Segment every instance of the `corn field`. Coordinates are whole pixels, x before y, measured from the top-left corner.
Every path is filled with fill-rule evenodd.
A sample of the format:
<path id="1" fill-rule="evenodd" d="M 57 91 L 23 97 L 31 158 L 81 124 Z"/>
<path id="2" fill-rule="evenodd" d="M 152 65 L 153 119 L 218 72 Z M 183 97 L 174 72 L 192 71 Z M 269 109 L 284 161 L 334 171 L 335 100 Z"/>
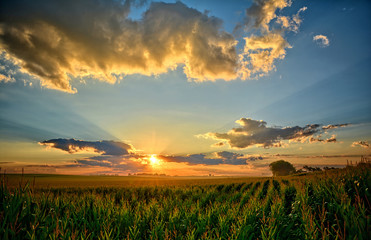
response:
<path id="1" fill-rule="evenodd" d="M 358 166 L 314 175 L 283 178 L 265 178 L 248 180 L 244 182 L 208 185 L 172 186 L 108 187 L 43 188 L 39 190 L 28 183 L 16 188 L 8 188 L 5 176 L 1 182 L 0 199 L 0 239 L 208 239 L 371 239 L 370 218 L 370 166 Z"/>

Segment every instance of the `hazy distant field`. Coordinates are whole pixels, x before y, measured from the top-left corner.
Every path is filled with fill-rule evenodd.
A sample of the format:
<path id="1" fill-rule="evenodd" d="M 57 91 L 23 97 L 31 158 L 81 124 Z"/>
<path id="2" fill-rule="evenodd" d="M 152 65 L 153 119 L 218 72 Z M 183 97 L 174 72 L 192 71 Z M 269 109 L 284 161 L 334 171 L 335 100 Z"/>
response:
<path id="1" fill-rule="evenodd" d="M 21 174 L 6 174 L 7 185 L 11 188 L 19 187 L 19 183 L 29 183 L 30 187 L 40 188 L 57 187 L 82 187 L 80 188 L 89 187 L 129 187 L 152 186 L 178 186 L 203 185 L 237 183 L 254 181 L 258 179 L 262 180 L 269 178 L 246 177 L 181 177 L 159 176 L 85 176 L 63 175 L 44 175 L 40 174 L 36 175 L 32 174 L 26 174 L 22 176 Z"/>
<path id="2" fill-rule="evenodd" d="M 211 177 L 153 177 L 135 176 L 123 177 L 91 176 L 14 175 L 1 176 L 0 199 L 0 239 L 222 239 L 371 239 L 370 190 L 371 184 L 370 165 L 359 167 L 351 167 L 341 170 L 334 170 L 310 175 L 279 178 L 233 178 Z"/>

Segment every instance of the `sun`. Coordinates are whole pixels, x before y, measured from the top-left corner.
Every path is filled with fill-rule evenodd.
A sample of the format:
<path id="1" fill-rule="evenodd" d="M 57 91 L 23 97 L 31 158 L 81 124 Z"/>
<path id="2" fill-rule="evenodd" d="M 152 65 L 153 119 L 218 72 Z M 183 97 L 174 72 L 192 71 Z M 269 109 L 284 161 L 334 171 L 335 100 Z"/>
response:
<path id="1" fill-rule="evenodd" d="M 159 165 L 160 164 L 160 160 L 157 158 L 155 154 L 153 154 L 152 156 L 151 154 L 150 160 L 149 158 L 151 165 Z"/>

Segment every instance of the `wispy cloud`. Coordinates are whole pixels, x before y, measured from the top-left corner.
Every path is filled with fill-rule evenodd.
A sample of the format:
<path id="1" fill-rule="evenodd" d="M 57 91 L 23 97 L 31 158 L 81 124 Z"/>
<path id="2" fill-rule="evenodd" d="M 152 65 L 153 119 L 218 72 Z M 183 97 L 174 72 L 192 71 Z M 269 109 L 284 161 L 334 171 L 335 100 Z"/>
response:
<path id="1" fill-rule="evenodd" d="M 277 20 L 276 21 L 277 23 L 282 25 L 283 28 L 289 30 L 289 31 L 298 32 L 301 22 L 302 22 L 302 18 L 300 17 L 300 13 L 306 11 L 307 9 L 307 7 L 302 7 L 296 14 L 291 17 L 289 16 L 277 16 Z"/>
<path id="2" fill-rule="evenodd" d="M 369 145 L 368 141 L 355 141 L 357 142 L 353 142 L 351 146 L 354 147 L 362 147 L 367 149 L 370 148 L 370 143 Z"/>
<path id="3" fill-rule="evenodd" d="M 281 147 L 284 145 L 283 140 L 289 140 L 293 142 L 305 142 L 307 141 L 311 143 L 316 142 L 321 142 L 325 143 L 336 142 L 335 134 L 327 139 L 321 139 L 321 134 L 325 133 L 326 130 L 347 126 L 350 124 L 342 124 L 323 126 L 316 124 L 310 124 L 303 127 L 298 126 L 281 128 L 275 127 L 267 127 L 267 122 L 260 120 L 260 121 L 247 118 L 242 118 L 236 121 L 241 127 L 234 128 L 226 133 L 215 133 L 211 132 L 199 136 L 227 142 L 232 148 L 247 148 L 251 146 L 259 146 L 267 148 L 274 147 Z"/>
<path id="4" fill-rule="evenodd" d="M 344 127 L 350 126 L 352 124 L 346 123 L 344 124 L 331 124 L 324 126 L 322 126 L 322 129 L 327 130 L 339 128 Z"/>
<path id="5" fill-rule="evenodd" d="M 328 47 L 330 44 L 330 42 L 327 36 L 323 35 L 316 35 L 313 37 L 313 41 L 317 43 L 319 46 L 324 47 Z"/>
<path id="6" fill-rule="evenodd" d="M 165 73 L 180 66 L 184 66 L 184 72 L 190 80 L 203 81 L 220 79 L 229 80 L 240 78 L 245 79 L 267 73 L 273 69 L 275 60 L 284 58 L 286 53 L 285 49 L 291 47 L 284 38 L 285 31 L 297 31 L 301 21 L 299 15 L 305 8 L 300 9 L 293 17 L 276 16 L 275 11 L 292 5 L 290 0 L 282 0 L 254 1 L 253 5 L 246 10 L 245 43 L 243 53 L 239 54 L 236 48 L 238 42 L 233 35 L 223 30 L 221 19 L 198 11 L 180 2 L 173 3 L 153 2 L 138 21 L 128 17 L 132 6 L 144 1 L 116 1 L 82 0 L 78 1 L 68 0 L 44 1 L 40 0 L 30 1 L 1 1 L 2 16 L 0 27 L 1 47 L 18 62 L 22 70 L 41 79 L 42 86 L 73 93 L 78 91 L 71 86 L 71 77 L 81 77 L 92 76 L 103 81 L 113 83 L 125 75 L 133 74 L 154 75 Z M 276 18 L 280 23 L 274 28 L 270 27 Z"/>

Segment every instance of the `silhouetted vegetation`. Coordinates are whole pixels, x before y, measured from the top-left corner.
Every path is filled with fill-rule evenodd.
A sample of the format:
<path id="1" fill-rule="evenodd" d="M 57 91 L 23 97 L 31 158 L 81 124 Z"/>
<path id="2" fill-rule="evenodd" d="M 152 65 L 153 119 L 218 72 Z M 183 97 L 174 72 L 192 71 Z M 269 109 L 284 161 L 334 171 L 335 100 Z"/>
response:
<path id="1" fill-rule="evenodd" d="M 323 171 L 322 170 L 322 169 L 318 167 L 311 167 L 307 165 L 304 165 L 303 168 L 304 169 L 309 172 Z"/>
<path id="2" fill-rule="evenodd" d="M 269 165 L 269 166 L 274 176 L 284 176 L 292 174 L 296 172 L 296 170 L 294 166 L 290 163 L 286 161 L 282 160 L 277 161 L 273 162 Z"/>

